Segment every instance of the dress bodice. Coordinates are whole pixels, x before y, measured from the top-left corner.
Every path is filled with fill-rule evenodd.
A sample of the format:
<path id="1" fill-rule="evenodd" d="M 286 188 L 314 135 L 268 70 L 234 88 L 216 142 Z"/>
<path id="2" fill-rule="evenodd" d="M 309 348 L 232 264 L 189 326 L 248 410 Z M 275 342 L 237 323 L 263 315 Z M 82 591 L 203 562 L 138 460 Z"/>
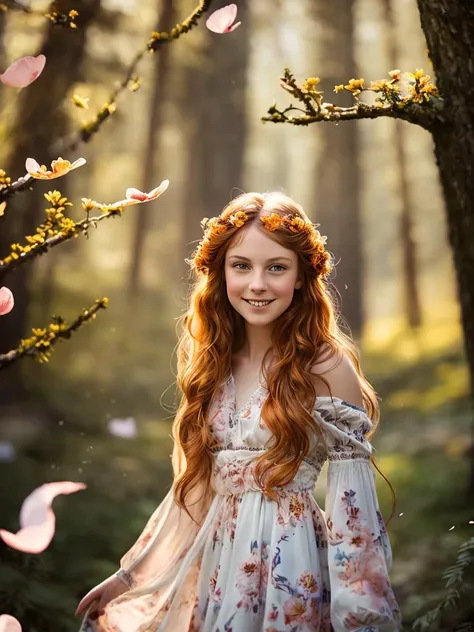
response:
<path id="1" fill-rule="evenodd" d="M 256 456 L 266 450 L 272 435 L 261 415 L 263 404 L 268 394 L 266 387 L 261 385 L 254 391 L 245 405 L 236 411 L 235 385 L 232 374 L 218 391 L 210 409 L 208 417 L 208 426 L 215 443 L 212 451 L 215 455 L 213 486 L 216 492 L 223 494 L 234 494 L 260 489 L 255 484 L 253 470 Z M 349 458 L 368 458 L 371 448 L 363 439 L 371 424 L 364 409 L 337 398 L 322 397 L 317 399 L 313 411 L 313 417 L 325 436 L 326 446 L 323 446 L 316 432 L 310 438 L 310 448 L 292 482 L 284 487 L 285 491 L 313 489 L 326 459 Z"/>

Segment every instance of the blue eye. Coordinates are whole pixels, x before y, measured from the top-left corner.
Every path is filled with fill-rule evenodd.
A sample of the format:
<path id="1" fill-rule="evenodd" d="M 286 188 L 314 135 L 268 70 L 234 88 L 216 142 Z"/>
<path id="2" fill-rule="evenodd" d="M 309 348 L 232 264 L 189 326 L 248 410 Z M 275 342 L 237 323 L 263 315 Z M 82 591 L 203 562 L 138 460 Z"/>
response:
<path id="1" fill-rule="evenodd" d="M 270 267 L 274 268 L 275 267 L 282 269 L 281 270 L 277 270 L 277 272 L 288 269 L 284 266 L 279 264 L 274 264 Z M 232 266 L 235 268 L 238 266 L 247 266 L 247 264 L 245 263 L 237 263 Z M 239 268 L 237 269 L 242 269 L 240 268 Z"/>

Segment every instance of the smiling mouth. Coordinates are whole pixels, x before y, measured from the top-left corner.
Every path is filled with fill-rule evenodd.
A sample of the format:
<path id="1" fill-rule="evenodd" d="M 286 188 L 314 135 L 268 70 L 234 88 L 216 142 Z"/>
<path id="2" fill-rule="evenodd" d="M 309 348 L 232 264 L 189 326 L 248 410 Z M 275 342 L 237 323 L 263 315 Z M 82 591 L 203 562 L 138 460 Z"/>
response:
<path id="1" fill-rule="evenodd" d="M 261 299 L 246 299 L 244 298 L 243 300 L 248 303 L 251 304 L 250 301 L 256 302 L 259 303 L 264 303 L 269 304 L 275 300 L 276 299 L 270 299 L 265 300 Z"/>

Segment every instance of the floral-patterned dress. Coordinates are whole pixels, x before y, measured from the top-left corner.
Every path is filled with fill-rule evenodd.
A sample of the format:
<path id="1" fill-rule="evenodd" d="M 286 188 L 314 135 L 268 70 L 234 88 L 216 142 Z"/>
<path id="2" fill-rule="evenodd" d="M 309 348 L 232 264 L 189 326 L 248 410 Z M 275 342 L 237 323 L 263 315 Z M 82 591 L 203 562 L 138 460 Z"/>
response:
<path id="1" fill-rule="evenodd" d="M 327 435 L 327 448 L 323 452 L 316 436 L 293 481 L 280 490 L 280 504 L 270 500 L 255 485 L 252 460 L 264 449 L 271 436 L 260 413 L 268 390 L 260 384 L 245 406 L 236 412 L 235 383 L 232 373 L 218 391 L 211 405 L 208 422 L 217 442 L 211 490 L 194 489 L 195 501 L 190 510 L 198 525 L 174 503 L 172 488 L 155 511 L 138 540 L 122 559 L 118 575 L 131 589 L 108 603 L 103 614 L 94 622 L 85 616 L 81 632 L 395 632 L 401 629 L 401 616 L 387 575 L 391 565 L 391 548 L 376 496 L 373 471 L 369 459 L 372 449 L 365 437 L 372 424 L 364 409 L 335 397 L 318 397 L 312 413 Z M 329 459 L 325 511 L 319 507 L 312 492 L 325 460 Z M 181 466 L 176 450 L 172 453 L 175 474 Z"/>

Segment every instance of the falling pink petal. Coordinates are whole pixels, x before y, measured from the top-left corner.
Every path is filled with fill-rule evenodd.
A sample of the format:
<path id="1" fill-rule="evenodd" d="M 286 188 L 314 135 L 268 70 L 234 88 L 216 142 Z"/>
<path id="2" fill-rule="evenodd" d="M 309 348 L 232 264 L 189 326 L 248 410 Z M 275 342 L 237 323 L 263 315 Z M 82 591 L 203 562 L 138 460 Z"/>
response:
<path id="1" fill-rule="evenodd" d="M 230 4 L 212 13 L 206 22 L 207 28 L 213 32 L 221 34 L 232 32 L 242 23 L 240 22 L 233 24 L 237 14 L 237 4 Z"/>
<path id="2" fill-rule="evenodd" d="M 120 207 L 126 207 L 140 203 L 152 201 L 161 195 L 169 187 L 169 180 L 166 179 L 157 187 L 150 192 L 149 193 L 143 192 L 135 188 L 128 188 L 126 191 L 126 199 L 118 201 L 110 205 L 109 208 L 116 209 Z"/>
<path id="3" fill-rule="evenodd" d="M 137 436 L 137 429 L 135 420 L 132 416 L 124 419 L 114 419 L 109 422 L 108 427 L 110 433 L 116 436 L 124 438 L 133 438 Z"/>
<path id="4" fill-rule="evenodd" d="M 0 615 L 0 632 L 22 632 L 22 628 L 20 623 L 16 618 L 12 616 L 7 614 L 2 614 L 4 615 Z"/>
<path id="5" fill-rule="evenodd" d="M 0 75 L 0 81 L 6 85 L 11 87 L 20 88 L 26 87 L 36 80 L 42 72 L 47 58 L 41 54 L 36 57 L 32 56 L 26 56 L 12 63 L 2 75 Z"/>
<path id="6" fill-rule="evenodd" d="M 20 524 L 21 528 L 16 534 L 0 529 L 0 536 L 7 545 L 17 550 L 27 553 L 40 553 L 45 550 L 53 538 L 55 530 L 55 515 L 51 507 L 51 503 L 57 495 L 71 494 L 86 488 L 86 484 L 67 481 L 44 484 L 32 492 L 23 503 L 20 514 Z"/>
<path id="7" fill-rule="evenodd" d="M 8 313 L 13 309 L 14 305 L 14 298 L 11 290 L 6 287 L 2 287 L 0 290 L 0 315 L 4 315 Z"/>

